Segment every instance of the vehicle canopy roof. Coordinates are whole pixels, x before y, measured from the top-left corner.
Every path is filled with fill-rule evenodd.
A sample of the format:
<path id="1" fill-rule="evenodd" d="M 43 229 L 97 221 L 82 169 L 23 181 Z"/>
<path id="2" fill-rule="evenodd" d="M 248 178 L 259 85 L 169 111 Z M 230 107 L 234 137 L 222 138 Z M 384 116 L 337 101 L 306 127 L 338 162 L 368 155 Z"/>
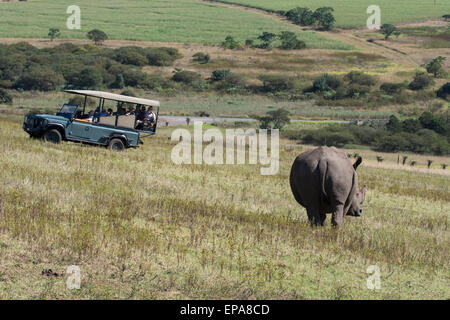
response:
<path id="1" fill-rule="evenodd" d="M 142 105 L 158 107 L 160 106 L 160 102 L 155 100 L 144 99 L 128 96 L 99 91 L 85 90 L 65 90 L 65 92 L 87 96 L 98 98 L 115 101 L 135 104 Z"/>

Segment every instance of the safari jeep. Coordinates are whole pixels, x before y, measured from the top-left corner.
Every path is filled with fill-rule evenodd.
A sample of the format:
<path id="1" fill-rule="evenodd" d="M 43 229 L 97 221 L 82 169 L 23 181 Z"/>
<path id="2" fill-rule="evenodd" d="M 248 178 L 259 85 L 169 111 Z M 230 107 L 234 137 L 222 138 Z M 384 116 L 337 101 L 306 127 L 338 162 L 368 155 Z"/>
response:
<path id="1" fill-rule="evenodd" d="M 89 143 L 106 146 L 112 150 L 121 151 L 126 148 L 137 147 L 144 142 L 139 138 L 155 135 L 157 126 L 160 102 L 98 91 L 83 90 L 66 90 L 66 92 L 84 96 L 84 105 L 64 104 L 59 112 L 55 115 L 42 114 L 25 116 L 23 128 L 31 137 L 42 138 L 46 141 L 59 144 L 62 140 Z M 98 98 L 98 108 L 86 112 L 86 103 L 88 97 Z M 159 108 L 155 116 L 152 110 L 153 106 Z"/>

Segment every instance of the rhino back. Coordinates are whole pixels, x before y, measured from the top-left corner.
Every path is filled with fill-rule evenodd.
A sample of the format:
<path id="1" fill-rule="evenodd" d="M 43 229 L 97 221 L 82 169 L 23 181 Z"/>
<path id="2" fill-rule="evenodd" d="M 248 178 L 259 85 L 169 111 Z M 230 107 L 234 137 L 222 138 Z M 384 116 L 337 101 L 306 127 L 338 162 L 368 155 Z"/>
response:
<path id="1" fill-rule="evenodd" d="M 355 186 L 355 172 L 351 162 L 343 152 L 333 147 L 320 147 L 313 150 L 300 154 L 295 160 L 291 170 L 290 181 L 292 191 L 297 201 L 304 207 L 319 208 L 325 211 L 329 211 L 332 206 L 338 203 L 346 205 L 349 203 L 349 198 Z"/>

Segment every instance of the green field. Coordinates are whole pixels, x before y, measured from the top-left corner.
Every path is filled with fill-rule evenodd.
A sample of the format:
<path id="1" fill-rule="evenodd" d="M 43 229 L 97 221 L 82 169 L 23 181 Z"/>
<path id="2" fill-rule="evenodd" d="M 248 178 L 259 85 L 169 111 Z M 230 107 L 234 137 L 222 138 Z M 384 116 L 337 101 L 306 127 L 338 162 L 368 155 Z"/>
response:
<path id="1" fill-rule="evenodd" d="M 0 299 L 43 299 L 137 299 L 141 298 L 210 299 L 307 299 L 311 298 L 346 299 L 450 299 L 449 264 L 449 176 L 362 166 L 359 174 L 361 183 L 369 187 L 362 218 L 347 217 L 343 228 L 338 232 L 329 226 L 313 231 L 308 224 L 305 211 L 295 202 L 289 187 L 288 178 L 290 167 L 295 156 L 303 150 L 301 146 L 281 146 L 279 175 L 261 177 L 258 166 L 250 165 L 174 165 L 170 159 L 171 148 L 176 144 L 170 141 L 170 128 L 162 129 L 141 148 L 113 154 L 104 148 L 71 143 L 55 146 L 28 138 L 21 128 L 21 117 L 3 112 L 0 116 L 0 200 Z M 81 267 L 81 290 L 68 290 L 65 284 L 68 276 L 48 277 L 40 275 L 44 268 L 63 274 L 71 264 Z M 367 288 L 367 267 L 377 265 L 381 271 L 381 289 L 373 291 Z"/>
<path id="2" fill-rule="evenodd" d="M 326 0 L 305 0 L 301 1 L 295 0 L 220 0 L 224 2 L 240 4 L 257 8 L 276 10 L 288 10 L 297 7 L 308 7 L 312 9 L 325 6 L 333 7 L 335 10 L 335 16 L 337 21 L 337 25 L 344 27 L 358 27 L 365 26 L 369 15 L 365 12 L 370 5 L 378 5 L 381 9 L 381 15 L 382 23 L 393 23 L 408 22 L 432 18 L 441 17 L 443 14 L 450 13 L 450 0 L 429 0 L 425 1 L 417 0 L 380 0 L 376 1 L 366 0 L 338 0 L 334 1 Z"/>
<path id="3" fill-rule="evenodd" d="M 217 44 L 224 40 L 227 35 L 231 35 L 240 41 L 251 38 L 255 38 L 264 31 L 278 33 L 285 30 L 296 31 L 300 38 L 306 42 L 309 47 L 317 48 L 348 49 L 349 46 L 333 40 L 328 39 L 316 33 L 299 31 L 297 27 L 254 13 L 196 1 L 184 0 L 163 0 L 149 1 L 145 0 L 115 1 L 104 0 L 94 1 L 81 0 L 75 3 L 81 8 L 81 30 L 69 30 L 66 26 L 66 21 L 69 16 L 65 10 L 75 2 L 68 0 L 59 1 L 45 0 L 35 0 L 26 2 L 0 3 L 0 37 L 17 38 L 46 38 L 50 27 L 59 28 L 61 32 L 61 38 L 74 38 L 85 39 L 88 31 L 95 28 L 105 31 L 111 39 L 163 42 L 198 43 Z"/>

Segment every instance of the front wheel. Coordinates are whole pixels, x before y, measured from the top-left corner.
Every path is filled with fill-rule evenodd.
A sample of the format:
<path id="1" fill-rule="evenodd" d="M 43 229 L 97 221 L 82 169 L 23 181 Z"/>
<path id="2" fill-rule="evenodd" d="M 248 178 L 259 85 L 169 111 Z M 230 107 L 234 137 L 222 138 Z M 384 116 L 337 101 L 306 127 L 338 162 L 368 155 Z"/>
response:
<path id="1" fill-rule="evenodd" d="M 114 151 L 123 151 L 125 148 L 125 146 L 122 140 L 115 138 L 117 139 L 113 139 L 109 142 L 108 149 Z"/>
<path id="2" fill-rule="evenodd" d="M 55 129 L 51 129 L 51 130 L 46 131 L 43 137 L 44 139 L 44 141 L 54 143 L 54 144 L 58 144 L 62 141 L 62 137 L 60 132 L 59 131 Z"/>

